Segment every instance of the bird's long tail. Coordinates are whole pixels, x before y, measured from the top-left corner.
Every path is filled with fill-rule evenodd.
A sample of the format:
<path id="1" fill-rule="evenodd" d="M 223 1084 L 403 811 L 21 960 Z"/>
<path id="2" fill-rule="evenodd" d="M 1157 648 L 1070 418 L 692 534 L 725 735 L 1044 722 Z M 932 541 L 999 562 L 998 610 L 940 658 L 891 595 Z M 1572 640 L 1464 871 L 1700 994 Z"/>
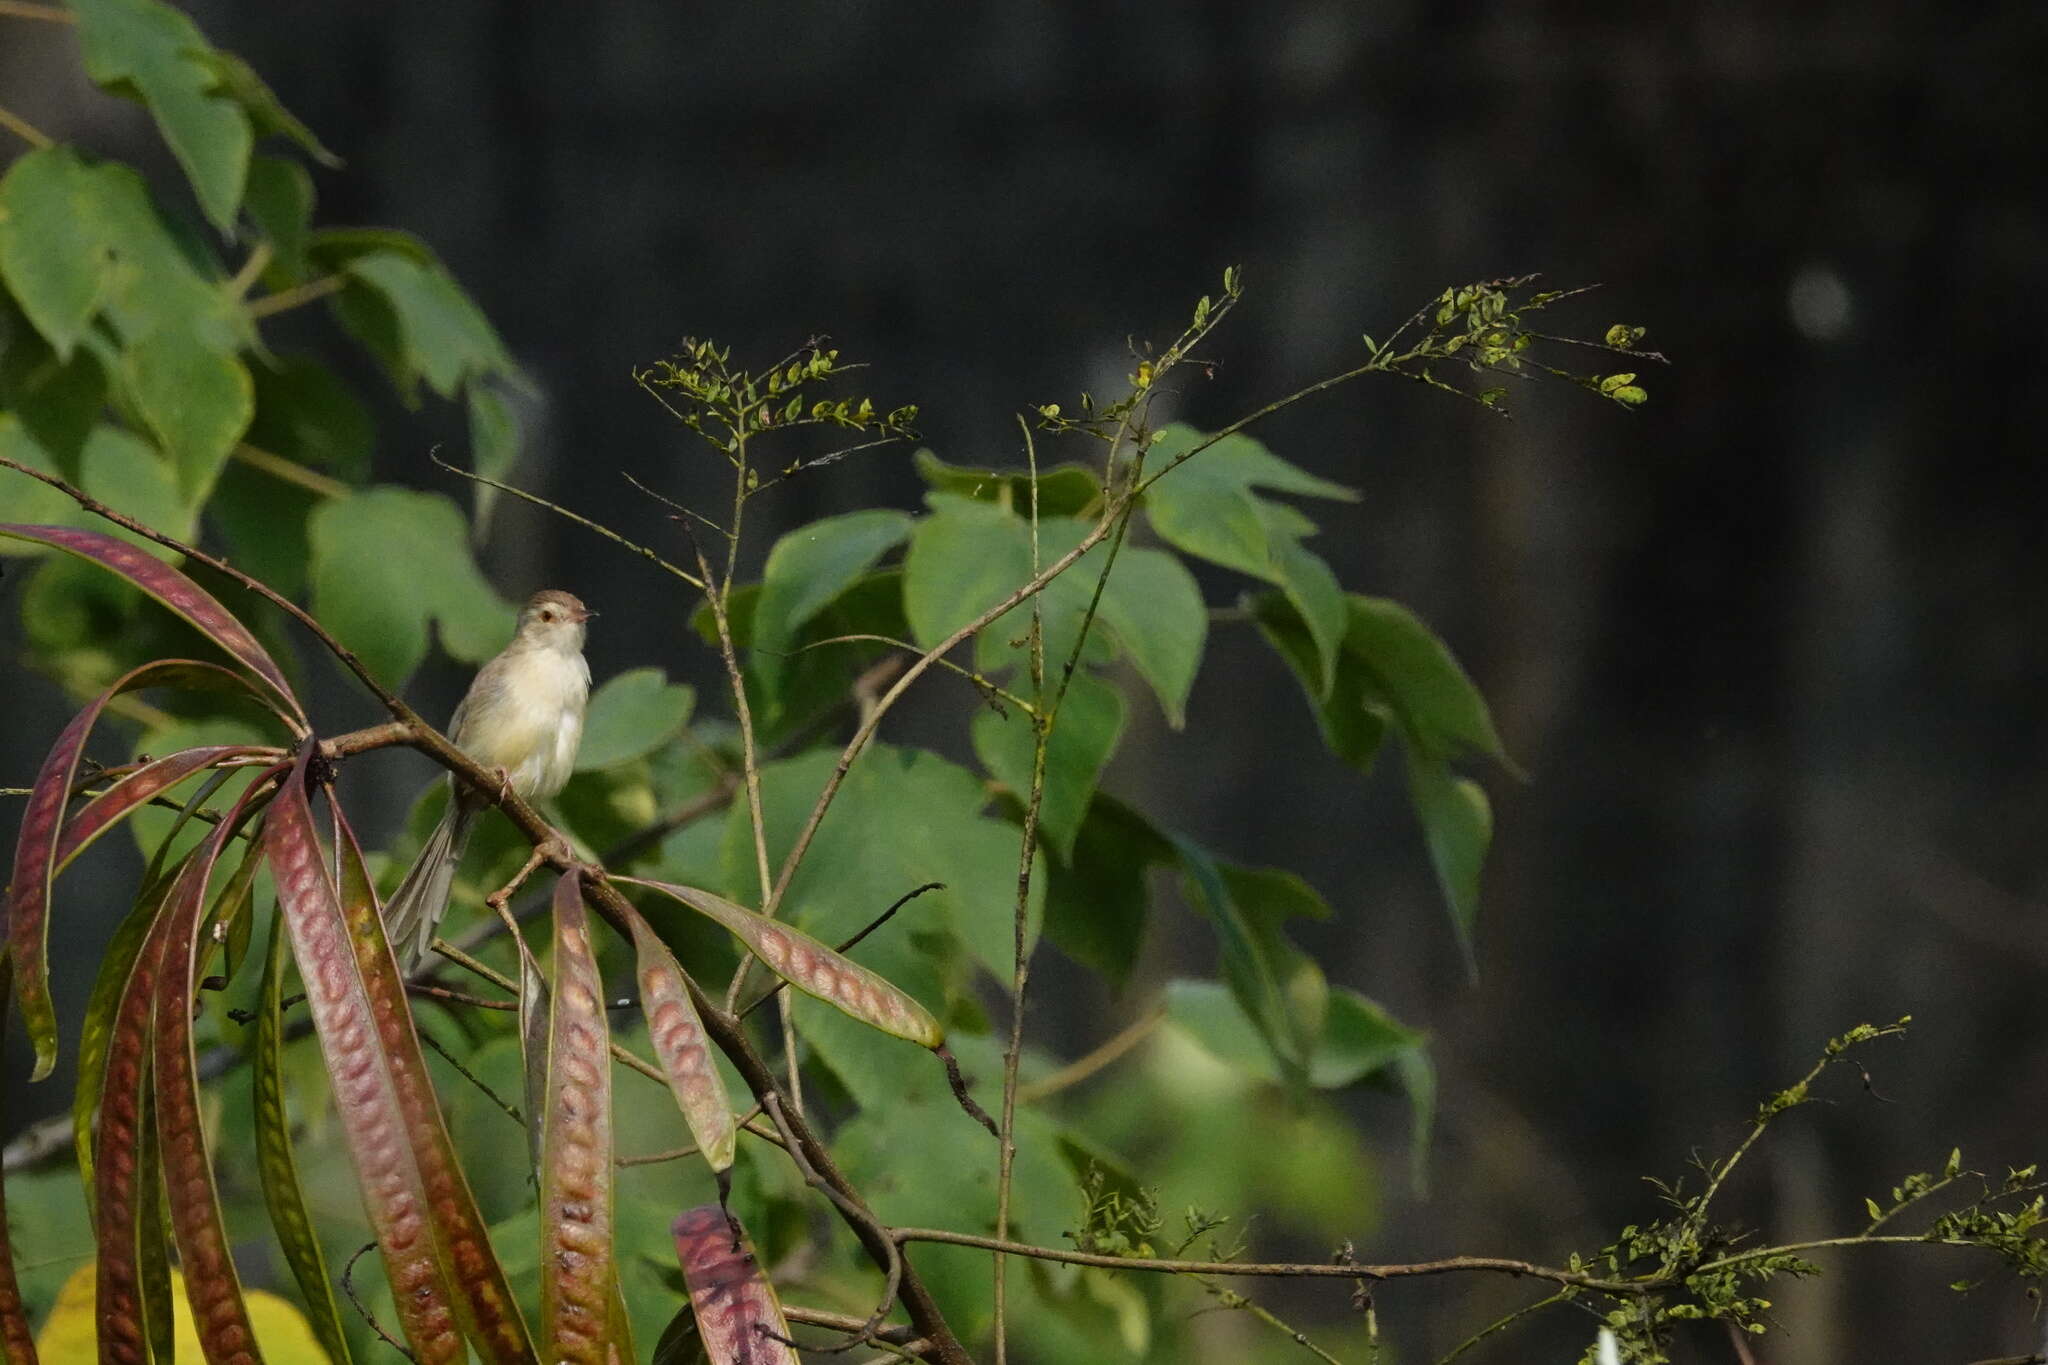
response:
<path id="1" fill-rule="evenodd" d="M 422 847 L 416 859 L 386 903 L 383 913 L 386 935 L 398 957 L 401 970 L 409 975 L 425 954 L 446 908 L 452 879 L 459 864 L 477 810 L 456 798 Z"/>

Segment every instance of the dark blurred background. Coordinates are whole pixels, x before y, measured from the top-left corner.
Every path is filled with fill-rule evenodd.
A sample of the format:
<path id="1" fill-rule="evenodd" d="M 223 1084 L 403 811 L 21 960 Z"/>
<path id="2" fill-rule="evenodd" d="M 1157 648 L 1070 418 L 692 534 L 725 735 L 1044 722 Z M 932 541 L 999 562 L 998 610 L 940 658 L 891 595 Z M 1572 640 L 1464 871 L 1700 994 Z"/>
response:
<path id="1" fill-rule="evenodd" d="M 523 483 L 649 537 L 667 533 L 621 469 L 681 497 L 706 496 L 718 478 L 628 374 L 695 333 L 765 360 L 822 331 L 863 360 L 878 402 L 917 401 L 928 443 L 954 462 L 1011 462 L 1017 408 L 1115 387 L 1130 338 L 1164 341 L 1226 264 L 1242 263 L 1251 295 L 1174 414 L 1212 424 L 1333 371 L 1443 286 L 1522 270 L 1603 288 L 1566 316 L 1581 335 L 1638 322 L 1674 361 L 1635 414 L 1558 386 L 1516 388 L 1513 421 L 1386 379 L 1299 407 L 1261 431 L 1281 455 L 1364 492 L 1315 542 L 1350 588 L 1400 597 L 1438 626 L 1478 678 L 1530 782 L 1488 779 L 1499 818 L 1478 936 L 1480 980 L 1467 984 L 1394 774 L 1364 782 L 1323 753 L 1292 679 L 1244 626 L 1219 626 L 1182 734 L 1144 707 L 1109 786 L 1235 858 L 1301 869 L 1339 910 L 1315 939 L 1333 974 L 1436 1033 L 1443 1109 L 1426 1200 L 1403 1181 L 1405 1118 L 1391 1101 L 1360 1108 L 1383 1158 L 1386 1218 L 1358 1239 L 1365 1260 L 1470 1252 L 1557 1259 L 1657 1210 L 1645 1184 L 1737 1139 L 1758 1098 L 1799 1075 L 1831 1033 L 1911 1012 L 1914 1031 L 1826 1084 L 1835 1102 L 1796 1113 L 1733 1190 L 1734 1206 L 1780 1239 L 1859 1226 L 1861 1199 L 1961 1148 L 1985 1170 L 2042 1156 L 2048 1072 L 2039 983 L 2048 967 L 2042 518 L 2034 345 L 2048 301 L 2041 137 L 2048 6 L 1863 4 L 1044 4 L 302 3 L 209 0 L 188 6 L 216 43 L 244 54 L 349 165 L 318 176 L 322 221 L 396 224 L 424 233 L 476 295 L 539 384 Z M 2008 1281 L 1959 1298 L 1945 1284 L 1977 1268 L 1870 1251 L 1780 1298 L 1768 1363 L 1966 1359 L 2026 1350 L 2039 1336 Z M 602 605 L 596 674 L 649 662 L 711 682 L 682 599 L 583 531 L 505 508 L 486 560 L 506 595 L 559 583 Z M 47 130 L 136 156 L 154 145 L 140 115 L 81 84 L 64 32 L 10 25 L 0 68 L 12 104 Z M 1528 1295 L 1517 1285 L 1444 1283 L 1382 1292 L 1388 1330 L 1438 1350 Z M 858 503 L 917 503 L 907 457 L 887 452 L 793 485 L 766 513 L 786 525 Z M 455 413 L 390 410 L 377 460 L 382 477 L 449 488 L 424 451 L 462 433 Z M 1130 1008 L 1053 969 L 1033 1027 L 1076 1052 Z M 0 777 L 25 778 L 64 707 L 40 681 L 10 706 Z M 1533 1330 L 1499 1358 L 1569 1358 L 1587 1332 L 1572 1321 Z M 414 684 L 429 709 L 452 703 L 464 678 L 443 666 Z M 310 309 L 274 339 L 328 347 L 328 324 Z M 1205 965 L 1162 942 L 1149 976 Z M 1700 1337 L 1681 1359 L 1734 1360 L 1719 1336 Z"/>

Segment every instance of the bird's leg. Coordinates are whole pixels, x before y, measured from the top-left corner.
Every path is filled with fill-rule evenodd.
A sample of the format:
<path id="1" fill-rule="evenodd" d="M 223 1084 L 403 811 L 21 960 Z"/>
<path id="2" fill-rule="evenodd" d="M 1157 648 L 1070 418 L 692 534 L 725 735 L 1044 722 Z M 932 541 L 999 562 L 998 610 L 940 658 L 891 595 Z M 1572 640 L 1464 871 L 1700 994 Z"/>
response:
<path id="1" fill-rule="evenodd" d="M 574 852 L 560 835 L 553 835 L 534 848 L 518 872 L 504 885 L 484 898 L 486 906 L 502 915 L 509 900 L 517 893 L 524 883 L 543 863 L 551 860 L 574 864 Z"/>

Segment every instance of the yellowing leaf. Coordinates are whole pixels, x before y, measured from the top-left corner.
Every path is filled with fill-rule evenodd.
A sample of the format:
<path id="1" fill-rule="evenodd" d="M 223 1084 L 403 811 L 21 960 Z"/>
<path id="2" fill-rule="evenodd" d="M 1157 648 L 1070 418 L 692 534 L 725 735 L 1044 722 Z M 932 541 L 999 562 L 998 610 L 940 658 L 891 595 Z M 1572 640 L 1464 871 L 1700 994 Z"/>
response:
<path id="1" fill-rule="evenodd" d="M 37 1349 L 42 1365 L 97 1365 L 99 1354 L 96 1330 L 96 1273 L 94 1263 L 86 1262 L 66 1281 L 37 1337 Z M 285 1299 L 265 1291 L 247 1291 L 246 1300 L 258 1344 L 268 1365 L 329 1365 L 331 1357 L 321 1348 L 301 1311 Z M 183 1361 L 204 1358 L 179 1271 L 171 1271 L 176 1356 Z"/>

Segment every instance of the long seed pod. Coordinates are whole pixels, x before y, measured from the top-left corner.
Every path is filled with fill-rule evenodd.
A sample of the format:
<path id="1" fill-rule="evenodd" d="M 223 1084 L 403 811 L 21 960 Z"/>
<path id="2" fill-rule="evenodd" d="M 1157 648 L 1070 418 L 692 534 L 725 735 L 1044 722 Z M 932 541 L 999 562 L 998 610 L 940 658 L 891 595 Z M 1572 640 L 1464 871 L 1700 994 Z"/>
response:
<path id="1" fill-rule="evenodd" d="M 466 1355 L 454 1308 L 453 1268 L 440 1253 L 428 1201 L 368 995 L 359 971 L 337 890 L 326 869 L 305 790 L 305 772 L 313 747 L 308 741 L 266 818 L 264 841 L 310 1010 L 333 1085 L 337 1112 L 375 1237 L 382 1252 L 401 1328 L 419 1365 L 453 1365 Z"/>
<path id="2" fill-rule="evenodd" d="M 0 1178 L 0 1360 L 7 1365 L 38 1365 L 38 1356 L 19 1289 L 10 1239 L 5 1199 L 5 1181 Z M 0 1040 L 4 1040 L 7 999 L 11 986 L 11 966 L 7 959 L 0 957 Z"/>
<path id="3" fill-rule="evenodd" d="M 691 999 L 681 966 L 640 914 L 633 913 L 628 921 L 638 957 L 637 976 L 641 991 L 641 1004 L 655 1052 L 696 1145 L 713 1170 L 723 1178 L 735 1158 L 736 1126 L 723 1079 L 715 1064 L 706 1032 Z"/>
<path id="4" fill-rule="evenodd" d="M 140 1312 L 152 1361 L 166 1365 L 174 1359 L 175 1321 L 168 1243 L 170 1239 L 159 1134 L 153 1096 L 146 1094 L 140 1129 L 141 1137 L 138 1196 L 138 1229 Z"/>
<path id="5" fill-rule="evenodd" d="M 710 892 L 691 887 L 632 877 L 613 878 L 661 891 L 709 917 L 740 939 L 757 957 L 791 985 L 880 1030 L 928 1048 L 938 1048 L 944 1041 L 944 1032 L 934 1017 L 918 1002 L 878 974 L 858 964 L 795 927 L 769 919 Z"/>
<path id="6" fill-rule="evenodd" d="M 445 1263 L 451 1267 L 459 1296 L 454 1305 L 459 1323 L 482 1359 L 495 1365 L 531 1365 L 535 1358 L 526 1327 L 455 1152 L 430 1079 L 397 962 L 384 934 L 380 909 L 362 852 L 338 804 L 334 806 L 341 880 L 340 906 L 407 1134 L 429 1202 L 429 1230 Z"/>
<path id="7" fill-rule="evenodd" d="M 270 799 L 270 787 L 285 769 L 273 768 L 259 777 L 186 865 L 159 921 L 160 965 L 156 981 L 153 1044 L 157 1122 L 171 1221 L 195 1326 L 208 1365 L 256 1365 L 261 1358 L 229 1244 L 205 1134 L 192 1025 L 200 972 L 209 947 L 200 934 L 212 871 L 241 822 Z"/>
<path id="8" fill-rule="evenodd" d="M 175 683 L 252 690 L 246 678 L 215 665 L 186 660 L 164 660 L 142 665 L 123 676 L 74 717 L 52 747 L 35 780 L 22 817 L 7 902 L 9 943 L 16 965 L 19 1006 L 37 1057 L 32 1080 L 43 1080 L 55 1065 L 58 1044 L 56 1020 L 48 985 L 47 942 L 51 882 L 58 864 L 60 828 L 86 741 L 103 710 L 114 697 L 137 688 Z"/>
<path id="9" fill-rule="evenodd" d="M 611 1308 L 615 1295 L 609 1033 L 602 988 L 582 898 L 579 873 L 573 868 L 558 879 L 553 896 L 555 985 L 551 1001 L 540 1183 L 542 1357 L 553 1365 L 604 1365 L 609 1357 Z"/>
<path id="10" fill-rule="evenodd" d="M 110 535 L 84 529 L 46 525 L 0 524 L 0 536 L 42 543 L 108 568 L 183 618 L 249 670 L 284 704 L 301 732 L 306 728 L 304 712 L 281 670 L 246 627 L 216 599 L 187 576 L 130 543 Z"/>
<path id="11" fill-rule="evenodd" d="M 296 1166 L 287 1112 L 282 1061 L 284 1035 L 282 1003 L 288 933 L 281 916 L 273 924 L 262 984 L 255 1034 L 250 1044 L 253 1082 L 254 1126 L 258 1169 L 272 1225 L 305 1303 L 310 1327 L 334 1365 L 348 1365 L 351 1355 L 319 1239 L 315 1233 Z"/>
<path id="12" fill-rule="evenodd" d="M 788 1344 L 789 1330 L 777 1296 L 758 1263 L 749 1240 L 718 1204 L 689 1208 L 672 1222 L 672 1232 L 706 1358 L 722 1365 L 799 1365 L 795 1351 Z"/>
<path id="13" fill-rule="evenodd" d="M 94 1168 L 94 1223 L 98 1261 L 95 1287 L 100 1365 L 143 1365 L 148 1358 L 147 1335 L 142 1299 L 142 1237 L 161 1235 L 159 1229 L 143 1227 L 143 1164 L 153 1002 L 163 955 L 165 914 L 149 920 L 147 931 L 114 1011 L 107 1039 L 105 1080 L 101 1088 Z M 190 868 L 190 859 L 181 868 L 175 884 L 182 884 Z"/>
<path id="14" fill-rule="evenodd" d="M 279 751 L 256 746 L 221 745 L 190 748 L 150 762 L 130 773 L 82 806 L 63 827 L 57 846 L 52 875 L 60 875 L 77 856 L 122 819 L 193 774 L 230 759 L 251 756 L 283 757 Z"/>
<path id="15" fill-rule="evenodd" d="M 80 1174 L 90 1204 L 97 1198 L 96 1171 L 95 1115 L 101 1108 L 109 1073 L 110 1043 L 133 975 L 142 960 L 144 947 L 168 897 L 196 849 L 167 872 L 146 881 L 132 909 L 119 926 L 103 954 L 82 1025 L 73 1106 L 73 1136 Z"/>

